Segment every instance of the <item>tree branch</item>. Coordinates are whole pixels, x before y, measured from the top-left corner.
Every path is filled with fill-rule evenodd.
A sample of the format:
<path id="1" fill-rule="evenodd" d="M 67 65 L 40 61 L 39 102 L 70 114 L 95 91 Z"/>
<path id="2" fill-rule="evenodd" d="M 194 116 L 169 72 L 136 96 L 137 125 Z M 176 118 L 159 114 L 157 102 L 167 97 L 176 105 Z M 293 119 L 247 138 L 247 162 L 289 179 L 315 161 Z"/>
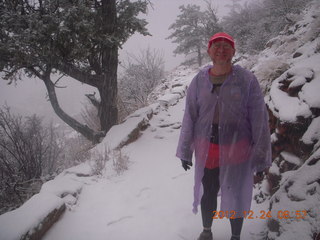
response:
<path id="1" fill-rule="evenodd" d="M 92 93 L 94 94 L 85 94 L 85 95 L 95 107 L 99 110 L 100 106 L 100 102 L 95 96 L 96 92 Z"/>
<path id="2" fill-rule="evenodd" d="M 66 88 L 66 86 L 57 86 L 58 82 L 66 75 L 64 74 L 62 74 L 54 83 L 55 87 L 58 88 Z"/>
<path id="3" fill-rule="evenodd" d="M 56 97 L 55 87 L 54 85 L 49 78 L 45 78 L 47 79 L 42 79 L 44 82 L 47 89 L 50 102 L 56 114 L 65 122 L 72 128 L 83 135 L 84 136 L 89 140 L 93 142 L 94 144 L 100 142 L 100 138 L 104 137 L 106 133 L 102 132 L 96 132 L 91 129 L 86 125 L 84 125 L 78 122 L 78 121 L 71 117 L 62 110 L 58 102 L 57 95 Z"/>
<path id="4" fill-rule="evenodd" d="M 97 87 L 97 88 L 101 85 L 101 81 L 99 76 L 97 75 L 93 75 L 80 70 L 76 67 L 73 65 L 69 63 L 61 63 L 63 64 L 59 64 L 53 67 L 80 82 L 83 83 L 87 84 L 93 87 Z"/>

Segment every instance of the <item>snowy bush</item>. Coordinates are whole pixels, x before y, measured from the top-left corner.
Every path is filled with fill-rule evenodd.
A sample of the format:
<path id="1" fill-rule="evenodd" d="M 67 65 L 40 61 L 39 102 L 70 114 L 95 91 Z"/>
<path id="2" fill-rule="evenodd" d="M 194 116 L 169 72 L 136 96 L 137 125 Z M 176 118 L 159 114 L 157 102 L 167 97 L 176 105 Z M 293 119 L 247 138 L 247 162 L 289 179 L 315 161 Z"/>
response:
<path id="1" fill-rule="evenodd" d="M 61 153 L 61 149 L 58 144 L 56 131 L 52 126 L 46 127 L 42 124 L 42 120 L 38 116 L 34 115 L 30 117 L 24 117 L 12 114 L 9 108 L 5 107 L 0 109 L 0 198 L 1 202 L 0 209 L 0 213 L 7 211 L 20 205 L 34 194 L 38 192 L 43 180 L 44 175 L 50 175 L 56 172 L 60 164 L 58 158 Z"/>
<path id="2" fill-rule="evenodd" d="M 90 165 L 92 169 L 93 174 L 96 175 L 102 175 L 105 171 L 106 164 L 110 159 L 110 155 L 109 157 L 110 150 L 105 149 L 104 153 L 103 154 L 97 151 L 94 151 L 92 154 L 90 161 Z"/>
<path id="3" fill-rule="evenodd" d="M 125 113 L 123 112 L 131 113 L 136 110 L 147 105 L 148 103 L 148 96 L 160 82 L 164 77 L 164 64 L 163 53 L 158 51 L 148 48 L 144 50 L 141 50 L 139 56 L 129 55 L 128 56 L 127 62 L 123 62 L 121 66 L 124 68 L 124 73 L 119 78 L 119 93 L 121 102 L 120 109 L 120 113 Z"/>
<path id="4" fill-rule="evenodd" d="M 91 157 L 89 150 L 93 147 L 92 143 L 82 136 L 74 132 L 73 131 L 70 135 L 66 135 L 62 138 L 60 138 L 60 144 L 63 152 L 62 153 L 60 157 L 60 161 L 63 162 L 63 169 L 71 167 L 84 162 Z"/>
<path id="5" fill-rule="evenodd" d="M 272 38 L 279 35 L 287 25 L 294 25 L 294 16 L 301 13 L 308 4 L 307 3 L 311 0 L 286 0 L 282 1 L 272 0 L 263 0 L 263 1 L 247 3 L 242 6 L 233 7 L 230 14 L 224 18 L 222 25 L 223 25 L 226 32 L 232 33 L 236 40 L 237 50 L 243 53 L 255 53 L 264 49 L 267 42 Z"/>
<path id="6" fill-rule="evenodd" d="M 125 170 L 128 170 L 129 158 L 129 157 L 121 152 L 121 150 L 113 150 L 109 152 L 109 158 L 111 158 L 113 162 L 113 168 L 118 175 L 122 174 Z"/>
<path id="7" fill-rule="evenodd" d="M 121 148 L 111 149 L 110 148 L 103 145 L 104 146 L 99 146 L 97 150 L 97 148 L 91 150 L 91 156 L 92 156 L 89 162 L 92 172 L 92 174 L 101 176 L 105 174 L 107 171 L 112 170 L 108 168 L 111 168 L 117 175 L 121 175 L 124 171 L 128 170 L 129 161 L 129 157 L 126 155 L 122 153 Z M 111 164 L 106 165 L 110 160 Z"/>
<path id="8" fill-rule="evenodd" d="M 44 126 L 40 117 L 34 115 L 30 117 L 23 117 L 19 115 L 15 115 L 10 112 L 10 108 L 5 108 L 0 109 L 0 204 L 0 213 L 11 210 L 19 206 L 39 191 L 43 183 L 49 180 L 64 169 L 83 162 L 90 158 L 90 153 L 88 150 L 92 148 L 92 143 L 79 135 L 69 134 L 61 134 L 59 127 L 48 126 Z"/>

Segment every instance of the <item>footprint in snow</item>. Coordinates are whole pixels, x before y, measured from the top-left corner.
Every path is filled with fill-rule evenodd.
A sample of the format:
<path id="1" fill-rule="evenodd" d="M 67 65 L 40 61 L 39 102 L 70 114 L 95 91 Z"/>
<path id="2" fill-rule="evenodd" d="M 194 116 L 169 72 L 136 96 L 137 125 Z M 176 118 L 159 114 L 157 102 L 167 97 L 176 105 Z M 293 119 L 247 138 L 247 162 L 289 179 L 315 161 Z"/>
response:
<path id="1" fill-rule="evenodd" d="M 159 135 L 155 135 L 154 138 L 157 139 L 164 139 L 164 136 Z"/>
<path id="2" fill-rule="evenodd" d="M 146 191 L 150 191 L 150 188 L 148 187 L 144 187 L 146 188 L 142 188 L 138 193 L 137 195 L 136 193 L 136 197 L 140 198 Z"/>
<path id="3" fill-rule="evenodd" d="M 108 222 L 107 225 L 108 226 L 118 223 L 126 219 L 133 218 L 133 216 L 124 216 L 116 220 Z"/>
<path id="4" fill-rule="evenodd" d="M 173 181 L 174 180 L 181 177 L 185 175 L 187 175 L 187 173 L 182 173 L 180 174 L 172 177 Z"/>

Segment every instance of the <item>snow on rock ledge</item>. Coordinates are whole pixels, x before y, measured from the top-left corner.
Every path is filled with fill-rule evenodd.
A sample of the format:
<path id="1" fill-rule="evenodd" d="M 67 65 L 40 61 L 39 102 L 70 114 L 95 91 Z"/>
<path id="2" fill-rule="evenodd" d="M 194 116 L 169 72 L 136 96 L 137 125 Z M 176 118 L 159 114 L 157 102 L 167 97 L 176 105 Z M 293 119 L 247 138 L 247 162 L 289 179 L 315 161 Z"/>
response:
<path id="1" fill-rule="evenodd" d="M 78 197 L 82 189 L 84 184 L 81 180 L 83 176 L 92 176 L 93 173 L 91 168 L 87 162 L 65 170 L 54 179 L 43 184 L 40 192 L 32 197 L 21 206 L 15 210 L 6 213 L 0 216 L 0 240 L 22 240 L 26 239 L 31 240 L 39 240 L 61 216 L 66 209 L 71 209 L 77 202 Z"/>
<path id="2" fill-rule="evenodd" d="M 37 240 L 41 239 L 45 233 L 59 218 L 63 213 L 65 209 L 64 201 L 60 198 L 52 194 L 36 194 L 24 204 L 16 210 L 0 215 L 0 240 L 20 240 L 24 239 Z"/>
<path id="3" fill-rule="evenodd" d="M 180 66 L 173 71 L 168 76 L 160 85 L 156 87 L 148 97 L 148 102 L 158 102 L 163 107 L 165 107 L 176 104 L 179 99 L 185 96 L 187 88 L 191 81 L 200 69 L 196 67 Z"/>
<path id="4" fill-rule="evenodd" d="M 75 197 L 77 197 L 80 193 L 82 189 L 83 185 L 83 183 L 74 180 L 69 177 L 71 176 L 60 176 L 60 175 L 54 179 L 43 184 L 40 193 L 44 192 L 45 193 L 50 193 L 58 197 L 63 198 L 69 194 Z"/>
<path id="5" fill-rule="evenodd" d="M 159 102 L 162 107 L 167 108 L 169 106 L 175 105 L 181 97 L 180 95 L 176 94 L 168 94 L 163 96 L 158 99 Z"/>
<path id="6" fill-rule="evenodd" d="M 159 110 L 159 104 L 153 104 L 149 106 L 138 110 L 133 113 L 126 118 L 121 124 L 115 125 L 109 130 L 106 136 L 101 143 L 96 146 L 92 151 L 97 151 L 103 156 L 105 155 L 106 151 L 110 150 L 119 149 L 124 146 L 136 140 L 140 135 L 143 130 L 147 128 L 149 124 L 149 120 L 152 118 L 153 114 L 156 114 Z"/>

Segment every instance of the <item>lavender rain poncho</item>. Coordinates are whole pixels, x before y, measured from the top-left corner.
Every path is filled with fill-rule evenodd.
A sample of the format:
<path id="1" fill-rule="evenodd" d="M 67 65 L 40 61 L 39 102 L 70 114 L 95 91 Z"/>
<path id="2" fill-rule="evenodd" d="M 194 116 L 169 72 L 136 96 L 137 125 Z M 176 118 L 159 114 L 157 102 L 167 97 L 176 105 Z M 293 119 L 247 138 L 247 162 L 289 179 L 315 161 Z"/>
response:
<path id="1" fill-rule="evenodd" d="M 186 104 L 176 156 L 183 160 L 192 162 L 193 151 L 195 154 L 195 175 L 193 212 L 196 213 L 203 193 L 202 184 L 201 182 L 203 175 L 210 142 L 209 142 L 213 117 L 216 107 L 219 107 L 219 117 L 220 169 L 220 173 L 221 211 L 235 211 L 237 217 L 243 216 L 243 211 L 249 211 L 251 204 L 254 172 L 261 171 L 271 166 L 271 154 L 270 133 L 268 125 L 268 116 L 262 93 L 258 82 L 254 75 L 250 72 L 237 65 L 235 65 L 220 89 L 219 97 L 213 90 L 213 86 L 209 79 L 209 69 L 213 66 L 207 66 L 196 75 L 189 86 L 186 99 Z"/>

